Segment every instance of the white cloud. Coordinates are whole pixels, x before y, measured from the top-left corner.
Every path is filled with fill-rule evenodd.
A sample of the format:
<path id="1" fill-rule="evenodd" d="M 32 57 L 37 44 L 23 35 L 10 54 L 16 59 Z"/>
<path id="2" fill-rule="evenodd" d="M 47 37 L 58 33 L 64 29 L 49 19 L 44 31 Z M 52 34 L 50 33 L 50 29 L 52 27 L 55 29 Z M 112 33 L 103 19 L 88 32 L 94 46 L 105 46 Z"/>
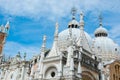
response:
<path id="1" fill-rule="evenodd" d="M 106 11 L 118 14 L 120 14 L 120 4 L 119 6 L 120 0 L 68 0 L 70 1 L 66 0 L 0 0 L 0 10 L 4 15 L 6 14 L 16 16 L 22 16 L 36 19 L 41 17 L 45 17 L 51 20 L 54 20 L 58 18 L 63 17 L 71 13 L 70 12 L 71 7 L 76 6 L 78 10 L 78 14 L 79 13 L 81 9 L 82 10 L 86 13 L 90 11 L 92 11 L 92 16 L 91 20 L 95 20 L 93 18 L 93 16 L 97 14 L 97 16 L 100 12 L 104 12 Z M 7 44 L 5 46 L 5 53 L 9 52 L 9 54 L 15 54 L 19 51 L 26 52 L 29 54 L 37 53 L 39 52 L 39 48 L 32 46 L 34 47 L 24 45 L 14 42 L 7 42 Z M 116 22 L 112 22 L 113 19 L 108 18 L 111 20 L 112 23 L 107 23 L 111 25 L 112 25 L 110 32 L 110 34 L 114 40 L 115 39 L 120 45 L 119 37 L 120 33 L 119 34 L 120 29 L 118 24 L 115 28 L 113 24 Z M 118 17 L 119 16 L 115 17 L 118 18 Z"/>
<path id="2" fill-rule="evenodd" d="M 27 53 L 27 59 L 30 59 L 33 55 L 38 54 L 40 54 L 40 48 L 36 47 L 32 45 L 32 46 L 23 45 L 19 43 L 10 41 L 7 41 L 4 47 L 4 49 L 3 53 L 6 55 L 10 56 L 14 56 L 19 52 L 21 52 L 21 56 L 22 55 L 25 53 Z M 14 53 L 13 54 L 13 52 L 14 52 Z"/>
<path id="3" fill-rule="evenodd" d="M 110 37 L 114 39 L 114 41 L 120 44 L 120 40 L 119 42 L 120 38 L 120 31 L 119 33 L 120 29 L 120 25 L 115 25 L 117 26 L 114 26 L 110 29 L 109 34 L 110 32 Z"/>
<path id="4" fill-rule="evenodd" d="M 0 0 L 0 10 L 1 8 L 3 12 L 11 15 L 21 16 L 25 16 L 35 18 L 43 16 L 50 16 L 47 18 L 56 17 L 60 17 L 65 15 L 69 13 L 72 6 L 74 5 L 79 9 L 84 9 L 83 12 L 85 9 L 85 12 L 93 10 L 96 11 L 105 11 L 120 12 L 119 10 L 120 8 L 119 4 L 120 2 L 119 0 L 110 0 L 112 1 L 104 0 L 91 0 L 93 1 L 89 0 L 68 0 L 70 1 L 66 0 Z"/>

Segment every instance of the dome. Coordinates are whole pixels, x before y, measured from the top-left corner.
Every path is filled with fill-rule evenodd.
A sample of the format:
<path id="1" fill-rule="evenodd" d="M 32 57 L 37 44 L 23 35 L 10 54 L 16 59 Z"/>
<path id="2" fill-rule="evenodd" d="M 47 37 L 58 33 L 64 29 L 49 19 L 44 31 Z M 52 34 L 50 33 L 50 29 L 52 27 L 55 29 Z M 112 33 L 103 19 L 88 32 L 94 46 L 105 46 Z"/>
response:
<path id="1" fill-rule="evenodd" d="M 72 27 L 73 28 L 78 28 L 79 27 L 79 23 L 74 19 L 73 20 L 69 22 L 68 27 L 68 28 Z"/>
<path id="2" fill-rule="evenodd" d="M 113 42 L 113 40 L 107 37 L 96 37 L 94 40 L 94 46 L 96 54 L 97 55 L 102 58 L 103 61 L 107 61 L 113 59 L 115 59 L 116 58 L 118 53 L 119 53 L 120 49 L 118 45 L 117 44 Z"/>
<path id="3" fill-rule="evenodd" d="M 104 28 L 102 27 L 100 27 L 96 29 L 95 33 L 94 33 L 96 37 L 103 36 L 107 36 L 108 35 L 108 31 Z"/>
<path id="4" fill-rule="evenodd" d="M 69 28 L 59 33 L 58 38 L 58 42 L 59 44 L 58 43 L 59 48 L 63 51 L 67 50 L 67 48 L 70 44 L 69 37 Z M 76 44 L 79 40 L 80 38 L 80 29 L 78 28 L 71 28 L 72 30 L 72 36 L 74 42 L 75 40 Z M 87 34 L 84 30 L 84 33 L 89 45 L 91 45 L 92 39 L 91 38 L 88 34 L 88 32 Z M 83 39 L 83 41 L 84 41 L 84 40 Z"/>
<path id="5" fill-rule="evenodd" d="M 114 59 L 116 59 L 117 56 L 120 51 L 120 47 L 111 39 L 108 37 L 107 38 L 108 34 L 108 32 L 104 27 L 103 29 L 102 22 L 100 19 L 100 27 L 95 30 L 95 36 L 93 44 L 94 44 L 95 51 L 96 55 L 102 59 L 104 61 L 108 61 Z"/>

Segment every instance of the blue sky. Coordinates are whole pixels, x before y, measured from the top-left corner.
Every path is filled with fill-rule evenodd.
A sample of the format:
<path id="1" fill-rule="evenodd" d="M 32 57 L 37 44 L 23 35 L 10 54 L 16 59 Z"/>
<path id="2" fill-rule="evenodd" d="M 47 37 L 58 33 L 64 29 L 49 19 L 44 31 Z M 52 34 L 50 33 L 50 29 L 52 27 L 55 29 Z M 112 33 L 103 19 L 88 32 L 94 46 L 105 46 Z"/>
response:
<path id="1" fill-rule="evenodd" d="M 83 11 L 85 16 L 85 31 L 87 32 L 93 37 L 95 29 L 98 27 L 99 27 L 99 22 L 98 17 L 100 13 L 102 13 L 103 19 L 103 23 L 104 27 L 108 29 L 109 33 L 109 37 L 113 39 L 114 41 L 120 45 L 120 32 L 119 34 L 120 28 L 120 0 L 68 0 L 43 0 L 0 0 L 0 25 L 4 24 L 5 25 L 7 21 L 10 21 L 10 32 L 8 37 L 7 38 L 4 50 L 4 53 L 9 56 L 15 56 L 19 50 L 22 54 L 25 52 L 27 53 L 27 57 L 29 58 L 33 55 L 38 53 L 39 55 L 42 42 L 42 37 L 44 34 L 47 35 L 47 46 L 49 49 L 52 45 L 53 37 L 54 33 L 55 23 L 58 22 L 59 24 L 59 32 L 67 28 L 68 23 L 71 19 L 71 9 L 74 5 L 77 9 L 77 12 L 76 17 L 79 22 L 79 15 L 81 11 Z"/>

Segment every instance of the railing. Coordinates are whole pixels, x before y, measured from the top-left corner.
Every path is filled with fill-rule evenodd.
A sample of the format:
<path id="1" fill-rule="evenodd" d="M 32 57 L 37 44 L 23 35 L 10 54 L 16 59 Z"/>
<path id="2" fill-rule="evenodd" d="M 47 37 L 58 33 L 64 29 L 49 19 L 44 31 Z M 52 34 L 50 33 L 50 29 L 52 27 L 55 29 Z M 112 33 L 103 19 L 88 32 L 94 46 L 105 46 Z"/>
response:
<path id="1" fill-rule="evenodd" d="M 82 54 L 82 57 L 81 64 L 89 69 L 90 69 L 97 72 L 99 71 L 98 66 L 99 62 L 92 58 L 84 54 Z"/>

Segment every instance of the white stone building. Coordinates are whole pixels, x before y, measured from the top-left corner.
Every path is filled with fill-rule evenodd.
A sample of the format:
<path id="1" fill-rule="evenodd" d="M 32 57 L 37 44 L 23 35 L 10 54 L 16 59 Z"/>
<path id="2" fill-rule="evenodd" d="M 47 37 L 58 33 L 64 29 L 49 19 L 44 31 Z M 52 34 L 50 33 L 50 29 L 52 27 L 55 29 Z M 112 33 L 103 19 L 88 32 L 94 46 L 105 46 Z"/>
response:
<path id="1" fill-rule="evenodd" d="M 33 57 L 32 60 L 28 61 L 25 60 L 26 55 L 25 57 L 24 55 L 24 59 L 21 59 L 20 53 L 15 57 L 10 59 L 6 61 L 1 60 L 0 69 L 0 80 L 106 80 L 105 70 L 108 68 L 104 67 L 105 63 L 107 63 L 117 59 L 118 61 L 119 57 L 120 49 L 118 45 L 117 44 L 113 42 L 113 40 L 108 37 L 108 33 L 106 29 L 105 29 L 102 24 L 102 20 L 100 17 L 100 23 L 99 28 L 96 29 L 94 35 L 95 33 L 95 38 L 92 39 L 90 35 L 86 32 L 84 30 L 84 23 L 85 25 L 84 19 L 84 15 L 82 12 L 80 15 L 80 21 L 78 22 L 75 17 L 75 13 L 76 11 L 74 7 L 72 10 L 72 20 L 69 22 L 68 27 L 68 28 L 59 33 L 59 25 L 60 24 L 56 23 L 55 28 L 54 39 L 52 48 L 48 50 L 46 48 L 46 36 L 43 37 L 43 43 L 42 45 L 40 54 Z M 107 77 L 109 80 L 108 76 Z"/>

